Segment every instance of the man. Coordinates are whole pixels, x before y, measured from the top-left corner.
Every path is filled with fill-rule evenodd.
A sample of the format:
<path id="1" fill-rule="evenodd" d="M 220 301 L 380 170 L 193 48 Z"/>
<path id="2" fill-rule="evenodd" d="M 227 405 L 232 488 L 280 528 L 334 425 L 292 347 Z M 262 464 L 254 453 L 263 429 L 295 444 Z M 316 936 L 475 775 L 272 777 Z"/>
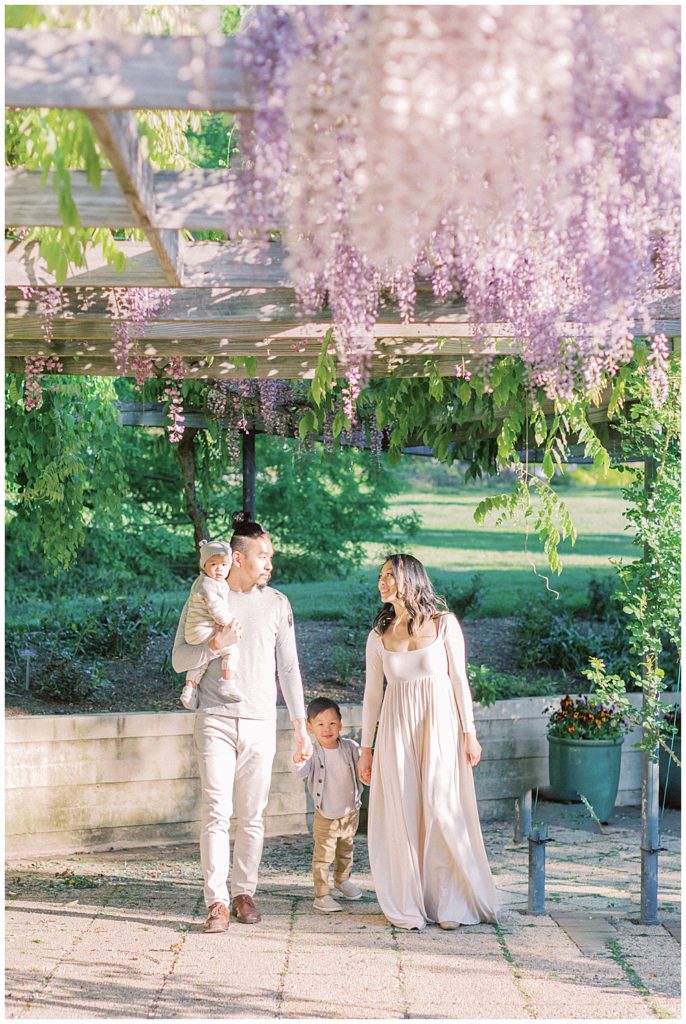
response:
<path id="1" fill-rule="evenodd" d="M 208 916 L 203 929 L 210 934 L 227 931 L 230 912 L 243 924 L 256 924 L 262 917 L 253 899 L 264 840 L 263 814 L 268 800 L 276 741 L 276 671 L 294 728 L 296 763 L 310 756 L 311 744 L 307 735 L 303 692 L 296 648 L 292 611 L 286 596 L 267 586 L 272 572 L 273 549 L 269 536 L 260 524 L 243 519 L 241 512 L 233 518 L 232 563 L 228 578 L 230 611 L 235 620 L 203 644 L 189 645 L 184 642 L 184 626 L 188 607 L 184 605 L 175 639 L 172 658 L 175 671 L 184 673 L 208 665 L 199 687 L 194 740 L 199 763 L 202 789 L 201 859 Z M 241 699 L 228 702 L 221 692 L 221 648 L 238 640 L 240 657 L 234 682 Z M 234 811 L 237 818 L 232 867 L 230 859 L 229 820 Z M 231 898 L 226 884 L 231 865 Z"/>

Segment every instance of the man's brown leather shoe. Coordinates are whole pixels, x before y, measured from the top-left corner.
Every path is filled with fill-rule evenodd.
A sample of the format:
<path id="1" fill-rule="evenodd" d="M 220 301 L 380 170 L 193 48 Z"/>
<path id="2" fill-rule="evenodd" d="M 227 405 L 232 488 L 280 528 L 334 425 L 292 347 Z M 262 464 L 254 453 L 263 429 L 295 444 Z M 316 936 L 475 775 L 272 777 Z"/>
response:
<path id="1" fill-rule="evenodd" d="M 234 915 L 240 923 L 249 924 L 259 923 L 261 919 L 261 915 L 254 902 L 251 896 L 247 894 L 240 894 L 233 899 L 231 908 Z"/>
<path id="2" fill-rule="evenodd" d="M 210 906 L 208 912 L 208 916 L 203 926 L 203 931 L 207 933 L 215 933 L 226 932 L 229 926 L 229 909 L 223 902 L 217 901 Z"/>

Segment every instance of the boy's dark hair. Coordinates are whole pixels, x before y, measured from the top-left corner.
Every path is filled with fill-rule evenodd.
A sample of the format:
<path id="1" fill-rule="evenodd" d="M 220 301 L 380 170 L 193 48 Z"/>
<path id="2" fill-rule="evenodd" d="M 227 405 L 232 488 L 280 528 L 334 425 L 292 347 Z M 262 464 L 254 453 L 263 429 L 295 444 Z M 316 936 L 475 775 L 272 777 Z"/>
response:
<path id="1" fill-rule="evenodd" d="M 334 711 L 340 721 L 342 717 L 339 705 L 334 701 L 328 698 L 322 697 L 318 697 L 309 702 L 307 706 L 307 721 L 311 720 L 321 713 L 329 710 Z"/>
<path id="2" fill-rule="evenodd" d="M 247 513 L 241 511 L 233 513 L 232 520 L 233 533 L 230 540 L 230 545 L 233 550 L 246 551 L 247 542 L 265 536 L 269 535 L 262 525 L 249 519 Z"/>

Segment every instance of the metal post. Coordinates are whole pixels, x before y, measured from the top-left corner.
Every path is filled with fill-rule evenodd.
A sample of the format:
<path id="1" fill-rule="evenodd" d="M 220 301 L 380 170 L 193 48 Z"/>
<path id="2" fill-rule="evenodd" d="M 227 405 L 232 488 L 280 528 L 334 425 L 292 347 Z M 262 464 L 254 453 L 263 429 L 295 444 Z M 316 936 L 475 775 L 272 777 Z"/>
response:
<path id="1" fill-rule="evenodd" d="M 660 848 L 659 821 L 659 767 L 657 759 L 657 744 L 652 751 L 643 751 L 641 756 L 642 770 L 641 805 L 641 908 L 640 921 L 644 924 L 658 924 L 657 910 L 658 890 L 658 855 Z M 657 695 L 652 684 L 649 689 L 643 688 L 642 709 L 649 715 L 653 715 Z M 647 491 L 651 491 L 655 477 L 655 461 L 651 458 L 646 458 L 644 466 L 644 486 Z M 649 558 L 648 546 L 644 544 L 644 558 Z M 648 734 L 644 729 L 644 740 Z"/>
<path id="2" fill-rule="evenodd" d="M 541 916 L 546 914 L 545 905 L 545 848 L 547 843 L 554 841 L 548 837 L 547 825 L 543 824 L 533 827 L 529 835 L 528 907 L 527 914 Z"/>
<path id="3" fill-rule="evenodd" d="M 514 825 L 514 843 L 521 843 L 527 839 L 531 831 L 532 821 L 532 791 L 528 790 L 515 800 Z"/>
<path id="4" fill-rule="evenodd" d="M 253 522 L 256 517 L 256 507 L 255 484 L 256 471 L 255 452 L 255 432 L 251 430 L 243 434 L 242 446 L 243 510 Z"/>

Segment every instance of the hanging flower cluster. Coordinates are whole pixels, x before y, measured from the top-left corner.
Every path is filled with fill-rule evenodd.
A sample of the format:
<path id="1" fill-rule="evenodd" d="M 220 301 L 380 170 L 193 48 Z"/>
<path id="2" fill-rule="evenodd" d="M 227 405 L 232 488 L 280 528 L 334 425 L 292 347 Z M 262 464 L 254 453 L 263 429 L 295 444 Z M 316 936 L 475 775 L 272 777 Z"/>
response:
<path id="1" fill-rule="evenodd" d="M 25 370 L 26 378 L 24 403 L 26 411 L 41 408 L 43 399 L 42 375 L 52 373 L 61 373 L 63 368 L 61 361 L 55 354 L 50 356 L 25 357 Z"/>
<path id="2" fill-rule="evenodd" d="M 114 300 L 118 315 L 113 327 L 113 351 L 117 372 L 122 376 L 134 375 L 139 388 L 145 380 L 154 376 L 153 361 L 139 353 L 136 342 L 143 337 L 147 325 L 151 319 L 169 307 L 172 295 L 172 289 L 146 288 L 127 288 L 114 290 Z"/>
<path id="3" fill-rule="evenodd" d="M 42 376 L 47 373 L 61 373 L 63 369 L 62 362 L 57 354 L 25 357 L 25 411 L 41 408 L 43 399 Z M 62 305 L 62 294 L 59 288 L 38 289 L 31 286 L 23 286 L 18 289 L 25 300 L 36 299 L 38 311 L 41 319 L 41 333 L 46 344 L 50 345 L 53 340 L 53 322 Z"/>
<path id="4" fill-rule="evenodd" d="M 267 5 L 251 9 L 241 34 L 242 58 L 254 87 L 255 110 L 241 117 L 241 139 L 249 188 L 245 203 L 230 211 L 230 227 L 267 232 L 278 216 L 289 251 L 289 267 L 304 311 L 311 316 L 326 298 L 332 311 L 338 355 L 365 376 L 382 289 L 393 293 L 406 320 L 412 317 L 416 274 L 429 272 L 437 298 L 462 297 L 477 328 L 475 343 L 485 340 L 494 321 L 512 324 L 513 348 L 527 363 L 532 381 L 552 396 L 596 392 L 602 378 L 630 359 L 637 320 L 643 333 L 652 333 L 651 304 L 679 284 L 679 131 L 679 9 L 672 6 L 342 6 L 282 7 Z"/>
<path id="5" fill-rule="evenodd" d="M 167 430 L 168 439 L 172 443 L 178 443 L 182 440 L 184 432 L 184 422 L 183 403 L 181 391 L 181 386 L 185 377 L 185 363 L 181 357 L 172 357 L 165 370 L 167 378 L 163 394 L 168 403 L 167 416 L 168 421 Z"/>

